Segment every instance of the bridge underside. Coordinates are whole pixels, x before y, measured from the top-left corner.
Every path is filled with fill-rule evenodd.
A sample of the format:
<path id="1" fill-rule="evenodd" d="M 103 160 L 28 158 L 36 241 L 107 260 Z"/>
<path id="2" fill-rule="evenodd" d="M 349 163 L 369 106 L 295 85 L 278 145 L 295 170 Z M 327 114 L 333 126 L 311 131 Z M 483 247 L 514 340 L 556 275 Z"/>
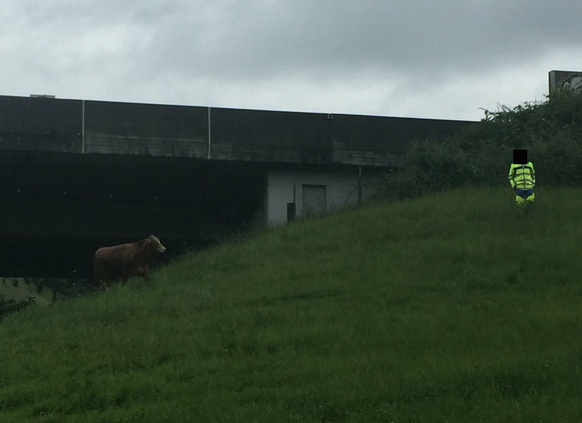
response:
<path id="1" fill-rule="evenodd" d="M 132 156 L 94 155 L 2 151 L 0 155 L 0 233 L 3 241 L 0 248 L 0 276 L 18 276 L 69 277 L 75 269 L 75 274 L 84 277 L 90 276 L 93 253 L 97 247 L 139 240 L 153 234 L 159 236 L 170 252 L 181 252 L 186 247 L 194 247 L 211 243 L 225 234 L 257 224 L 263 224 L 264 172 L 258 165 L 188 159 L 164 159 Z"/>
<path id="2" fill-rule="evenodd" d="M 94 250 L 100 246 L 135 241 L 153 234 L 159 236 L 170 251 L 180 251 L 185 243 L 191 246 L 211 242 L 226 233 L 240 230 L 249 225 L 283 224 L 294 215 L 301 216 L 304 211 L 327 210 L 346 204 L 362 194 L 362 173 L 400 165 L 413 140 L 426 140 L 431 134 L 450 135 L 471 122 L 319 113 L 306 113 L 59 99 L 0 96 L 0 240 L 0 276 L 69 276 L 74 269 L 89 275 Z"/>

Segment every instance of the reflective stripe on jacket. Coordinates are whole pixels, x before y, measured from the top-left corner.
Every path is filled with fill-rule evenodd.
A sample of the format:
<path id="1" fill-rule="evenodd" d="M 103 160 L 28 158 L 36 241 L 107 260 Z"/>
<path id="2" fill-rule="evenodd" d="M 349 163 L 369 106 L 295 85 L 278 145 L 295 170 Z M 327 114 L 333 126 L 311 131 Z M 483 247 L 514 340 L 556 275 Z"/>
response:
<path id="1" fill-rule="evenodd" d="M 511 164 L 508 177 L 510 183 L 513 188 L 530 189 L 535 186 L 535 173 L 534 168 L 532 162 L 528 162 L 527 164 Z"/>

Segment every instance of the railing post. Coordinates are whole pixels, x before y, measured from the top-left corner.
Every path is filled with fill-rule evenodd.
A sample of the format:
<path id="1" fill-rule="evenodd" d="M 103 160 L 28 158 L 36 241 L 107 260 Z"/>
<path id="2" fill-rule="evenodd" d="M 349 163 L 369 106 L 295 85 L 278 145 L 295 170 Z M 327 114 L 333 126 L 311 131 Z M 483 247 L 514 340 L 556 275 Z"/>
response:
<path id="1" fill-rule="evenodd" d="M 81 149 L 81 153 L 85 153 L 85 100 L 82 100 L 82 119 L 81 123 L 82 125 L 81 132 L 82 142 Z"/>
<path id="2" fill-rule="evenodd" d="M 207 158 L 210 159 L 211 157 L 212 135 L 211 137 L 211 109 L 212 108 L 208 107 L 208 149 Z"/>

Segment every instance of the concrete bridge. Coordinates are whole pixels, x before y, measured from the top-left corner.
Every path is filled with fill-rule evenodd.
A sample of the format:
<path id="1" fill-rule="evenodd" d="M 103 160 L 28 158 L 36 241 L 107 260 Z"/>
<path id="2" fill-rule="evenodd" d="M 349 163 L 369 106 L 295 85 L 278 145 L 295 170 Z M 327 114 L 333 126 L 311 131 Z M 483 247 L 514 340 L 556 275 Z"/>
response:
<path id="1" fill-rule="evenodd" d="M 53 276 L 59 276 L 77 269 L 88 275 L 93 251 L 100 246 L 137 240 L 154 233 L 160 237 L 169 250 L 176 251 L 182 246 L 211 242 L 226 233 L 252 226 L 285 224 L 290 216 L 313 212 L 324 212 L 358 200 L 358 185 L 363 177 L 402 163 L 402 158 L 413 139 L 423 140 L 434 131 L 447 136 L 471 122 L 464 121 L 286 112 L 25 97 L 0 96 L 0 234 L 4 239 L 0 252 L 0 276 Z"/>

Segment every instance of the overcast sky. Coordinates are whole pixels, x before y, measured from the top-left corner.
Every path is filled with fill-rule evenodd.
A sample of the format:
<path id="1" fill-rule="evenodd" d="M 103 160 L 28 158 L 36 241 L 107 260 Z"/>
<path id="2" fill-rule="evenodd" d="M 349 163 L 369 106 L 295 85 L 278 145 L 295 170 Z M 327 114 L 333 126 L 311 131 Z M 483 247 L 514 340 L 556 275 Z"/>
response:
<path id="1" fill-rule="evenodd" d="M 277 110 L 472 120 L 484 118 L 483 109 L 496 110 L 499 104 L 513 107 L 524 102 L 543 101 L 548 92 L 549 70 L 582 70 L 582 0 L 183 0 L 2 0 L 0 10 L 0 95 L 50 94 L 62 98 Z"/>

